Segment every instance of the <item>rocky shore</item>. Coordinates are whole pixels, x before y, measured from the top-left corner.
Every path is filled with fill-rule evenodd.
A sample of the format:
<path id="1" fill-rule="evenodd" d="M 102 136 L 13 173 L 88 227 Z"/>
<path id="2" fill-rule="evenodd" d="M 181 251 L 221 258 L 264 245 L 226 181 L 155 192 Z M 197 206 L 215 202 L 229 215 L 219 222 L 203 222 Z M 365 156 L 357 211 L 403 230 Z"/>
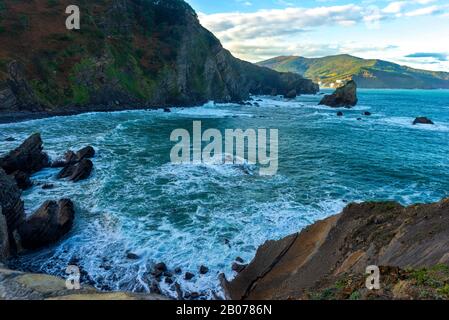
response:
<path id="1" fill-rule="evenodd" d="M 227 298 L 239 300 L 298 299 L 449 299 L 449 198 L 433 204 L 421 204 L 404 207 L 397 203 L 390 202 L 351 204 L 344 209 L 342 213 L 316 223 L 298 233 L 277 241 L 269 241 L 259 248 L 253 261 L 230 282 L 221 276 L 223 285 Z M 381 271 L 381 289 L 372 291 L 365 287 L 366 267 L 371 265 L 379 266 Z"/>

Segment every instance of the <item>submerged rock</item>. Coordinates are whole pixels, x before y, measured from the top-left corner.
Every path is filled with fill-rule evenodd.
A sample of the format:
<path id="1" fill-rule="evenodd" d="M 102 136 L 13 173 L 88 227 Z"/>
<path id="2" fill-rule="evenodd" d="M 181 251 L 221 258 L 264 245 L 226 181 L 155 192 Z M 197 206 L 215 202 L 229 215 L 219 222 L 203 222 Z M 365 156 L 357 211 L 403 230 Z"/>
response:
<path id="1" fill-rule="evenodd" d="M 203 275 L 208 273 L 209 271 L 209 270 L 206 266 L 202 265 L 201 265 L 199 269 L 199 273 Z"/>
<path id="2" fill-rule="evenodd" d="M 187 272 L 186 271 L 184 278 L 186 280 L 191 280 L 195 275 L 193 273 Z"/>
<path id="3" fill-rule="evenodd" d="M 370 116 L 373 114 L 370 112 L 366 111 L 362 114 L 366 116 Z"/>
<path id="4" fill-rule="evenodd" d="M 338 113 L 337 111 L 337 116 L 341 117 L 342 116 L 344 115 L 343 112 L 339 111 Z"/>
<path id="5" fill-rule="evenodd" d="M 33 214 L 28 218 L 19 226 L 18 230 L 23 248 L 33 250 L 48 245 L 57 241 L 71 230 L 75 216 L 74 206 L 71 200 L 63 199 L 57 202 L 55 201 L 47 201 Z"/>
<path id="6" fill-rule="evenodd" d="M 349 108 L 354 106 L 358 103 L 357 92 L 357 86 L 354 80 L 349 80 L 345 85 L 341 87 L 336 89 L 334 93 L 330 95 L 325 95 L 321 101 L 320 101 L 319 105 L 326 105 L 332 107 L 345 107 Z"/>
<path id="7" fill-rule="evenodd" d="M 157 263 L 154 267 L 155 270 L 158 271 L 163 272 L 167 272 L 168 269 L 165 263 L 161 262 L 159 263 Z"/>
<path id="8" fill-rule="evenodd" d="M 130 252 L 128 252 L 127 255 L 127 259 L 132 260 L 138 260 L 140 258 L 137 254 Z"/>
<path id="9" fill-rule="evenodd" d="M 434 123 L 433 121 L 426 117 L 418 117 L 414 120 L 413 125 L 420 124 L 428 124 L 433 125 Z"/>

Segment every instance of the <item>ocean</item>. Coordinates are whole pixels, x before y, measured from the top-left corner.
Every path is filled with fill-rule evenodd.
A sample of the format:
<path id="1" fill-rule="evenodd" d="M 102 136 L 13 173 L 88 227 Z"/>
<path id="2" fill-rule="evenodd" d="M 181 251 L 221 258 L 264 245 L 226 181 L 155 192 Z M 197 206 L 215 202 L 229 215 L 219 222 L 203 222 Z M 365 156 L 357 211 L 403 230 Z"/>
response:
<path id="1" fill-rule="evenodd" d="M 177 267 L 196 274 L 191 281 L 184 280 L 183 274 L 173 276 L 185 292 L 200 292 L 205 299 L 222 294 L 217 275 L 223 271 L 229 280 L 236 275 L 230 267 L 237 256 L 249 262 L 254 256 L 258 247 L 269 239 L 278 239 L 298 231 L 316 221 L 338 213 L 350 202 L 393 200 L 405 204 L 434 202 L 449 196 L 449 90 L 377 90 L 359 89 L 359 105 L 352 109 L 335 109 L 317 105 L 322 95 L 305 95 L 292 100 L 270 97 L 253 97 L 260 106 L 209 103 L 199 107 L 172 109 L 171 113 L 147 110 L 84 114 L 0 125 L 0 154 L 9 151 L 32 133 L 41 132 L 46 151 L 55 160 L 67 150 L 92 145 L 98 152 L 93 160 L 95 169 L 90 179 L 77 183 L 55 179 L 58 169 L 45 169 L 32 177 L 36 185 L 22 194 L 28 215 L 49 199 L 71 198 L 76 206 L 76 218 L 74 228 L 62 241 L 48 248 L 21 256 L 11 262 L 17 269 L 63 275 L 67 266 L 75 260 L 83 271 L 84 279 L 100 289 L 148 292 L 153 280 L 150 274 L 154 263 L 165 262 L 171 271 Z M 243 170 L 240 165 L 210 164 L 170 164 L 171 133 L 174 129 L 183 128 L 191 131 L 193 120 L 200 120 L 204 129 L 279 129 L 279 170 L 275 176 L 260 176 L 256 170 Z M 161 280 L 160 287 L 165 294 L 176 297 L 175 284 L 168 284 Z M 417 116 L 426 116 L 434 121 L 436 125 L 412 125 Z M 207 266 L 210 272 L 201 276 L 198 271 L 201 264 Z M 54 189 L 44 191 L 41 187 L 45 182 L 54 184 Z M 126 256 L 130 251 L 140 258 L 132 261 Z M 336 111 L 343 111 L 344 117 L 337 117 Z M 5 141 L 5 137 L 13 137 L 16 141 Z M 367 110 L 372 116 L 362 115 Z"/>

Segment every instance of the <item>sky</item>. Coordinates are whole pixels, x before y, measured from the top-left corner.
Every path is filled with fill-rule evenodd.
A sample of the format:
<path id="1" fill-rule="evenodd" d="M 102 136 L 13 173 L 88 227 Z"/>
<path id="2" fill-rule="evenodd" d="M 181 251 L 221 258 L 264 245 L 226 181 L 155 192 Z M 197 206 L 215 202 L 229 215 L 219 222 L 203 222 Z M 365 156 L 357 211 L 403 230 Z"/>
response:
<path id="1" fill-rule="evenodd" d="M 412 67 L 430 70 L 449 71 L 449 0 L 273 0 L 186 0 L 197 11 L 201 24 L 215 34 L 221 41 L 225 48 L 229 49 L 235 56 L 253 62 L 259 61 L 282 55 L 295 55 L 307 57 L 319 57 L 343 53 L 371 59 L 381 59 Z"/>

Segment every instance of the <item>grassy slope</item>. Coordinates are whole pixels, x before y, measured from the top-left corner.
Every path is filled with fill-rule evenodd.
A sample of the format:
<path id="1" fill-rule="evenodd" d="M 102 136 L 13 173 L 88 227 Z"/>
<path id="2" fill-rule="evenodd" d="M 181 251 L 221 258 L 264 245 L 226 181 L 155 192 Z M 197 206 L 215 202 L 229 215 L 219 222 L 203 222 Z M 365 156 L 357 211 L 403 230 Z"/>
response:
<path id="1" fill-rule="evenodd" d="M 307 58 L 292 56 L 288 56 L 278 57 L 260 62 L 259 65 L 265 66 L 278 71 L 288 71 L 298 73 L 317 82 L 321 81 L 325 85 L 339 80 L 347 80 L 353 78 L 357 82 L 360 87 L 375 88 L 449 88 L 449 73 L 420 70 L 398 65 L 385 61 L 372 59 L 368 60 L 355 57 L 348 55 L 337 55 L 320 58 Z"/>

